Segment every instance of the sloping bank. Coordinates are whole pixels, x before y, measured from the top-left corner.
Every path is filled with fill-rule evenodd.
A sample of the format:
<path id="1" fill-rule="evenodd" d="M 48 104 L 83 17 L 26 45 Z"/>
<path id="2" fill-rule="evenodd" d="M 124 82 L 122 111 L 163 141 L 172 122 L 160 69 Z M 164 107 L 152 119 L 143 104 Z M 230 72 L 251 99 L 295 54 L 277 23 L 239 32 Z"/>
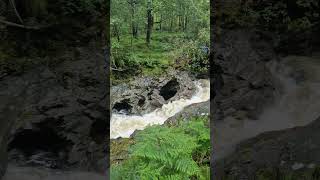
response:
<path id="1" fill-rule="evenodd" d="M 126 159 L 129 147 L 134 141 L 134 137 L 138 130 L 142 130 L 150 125 L 162 124 L 173 125 L 182 119 L 188 120 L 192 117 L 197 116 L 207 116 L 209 113 L 209 108 L 210 89 L 208 80 L 198 80 L 186 72 L 178 71 L 172 71 L 158 78 L 140 77 L 126 85 L 120 85 L 112 87 L 112 105 L 114 116 L 111 122 L 111 162 L 116 163 Z"/>

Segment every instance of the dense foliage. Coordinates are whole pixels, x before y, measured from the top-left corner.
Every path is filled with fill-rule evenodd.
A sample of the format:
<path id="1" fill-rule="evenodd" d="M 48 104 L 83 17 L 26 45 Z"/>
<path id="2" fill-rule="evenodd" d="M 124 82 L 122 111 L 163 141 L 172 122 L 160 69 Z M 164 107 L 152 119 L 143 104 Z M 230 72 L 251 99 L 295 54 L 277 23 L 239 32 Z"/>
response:
<path id="1" fill-rule="evenodd" d="M 94 24 L 97 26 L 102 26 L 98 23 L 106 20 L 100 19 L 103 15 L 108 13 L 104 12 L 106 5 L 106 0 L 59 0 L 55 1 L 49 0 L 28 0 L 22 1 L 8 0 L 0 2 L 0 8 L 1 30 L 14 33 L 19 30 L 26 33 L 26 32 L 30 33 L 34 32 L 40 34 L 44 31 L 51 33 L 56 39 L 59 38 L 58 33 L 66 39 L 74 38 L 74 34 L 79 35 L 85 29 L 84 25 L 91 26 Z M 86 33 L 97 33 L 98 29 L 90 29 L 92 30 Z M 76 28 L 72 30 L 73 34 L 67 28 Z M 5 34 L 2 34 L 2 39 L 6 38 Z M 51 38 L 53 36 L 47 36 L 47 38 Z"/>
<path id="2" fill-rule="evenodd" d="M 189 122 L 184 122 L 178 126 L 171 127 L 161 126 L 153 126 L 139 132 L 135 137 L 135 144 L 130 149 L 129 159 L 119 165 L 112 165 L 111 172 L 111 180 L 132 179 L 188 179 L 192 178 L 203 179 L 209 179 L 209 164 L 210 142 L 210 138 L 209 127 L 205 124 L 208 122 L 208 118 L 198 117 L 199 118 L 194 118 Z"/>
<path id="3" fill-rule="evenodd" d="M 107 4 L 107 0 L 26 0 L 22 1 L 14 0 L 0 0 L 0 74 L 20 73 L 27 69 L 31 68 L 40 64 L 47 65 L 54 65 L 62 61 L 62 57 L 70 59 L 75 58 L 80 53 L 73 52 L 75 47 L 92 45 L 102 47 L 106 39 L 106 34 L 105 30 L 107 26 L 106 18 L 108 13 L 106 10 Z"/>
<path id="4" fill-rule="evenodd" d="M 135 0 L 120 0 L 111 2 L 111 24 L 112 46 L 112 68 L 114 76 L 119 77 L 117 74 L 124 78 L 123 74 L 138 74 L 143 73 L 156 74 L 169 67 L 175 66 L 182 66 L 187 69 L 190 65 L 190 70 L 201 71 L 206 68 L 208 64 L 207 51 L 200 48 L 209 46 L 209 0 L 204 0 L 198 1 L 190 0 L 186 1 L 174 0 L 167 2 L 156 0 L 151 1 Z"/>
<path id="5" fill-rule="evenodd" d="M 277 0 L 265 1 L 237 1 L 233 0 L 228 2 L 222 1 L 217 1 L 217 25 L 218 29 L 217 33 L 222 33 L 221 29 L 244 28 L 256 29 L 262 31 L 272 32 L 279 36 L 279 47 L 292 53 L 304 53 L 307 51 L 311 51 L 312 46 L 318 46 L 320 41 L 317 34 L 320 32 L 320 5 L 318 0 L 298 0 L 286 1 L 282 0 L 278 1 Z M 287 46 L 285 47 L 280 47 L 281 46 Z"/>

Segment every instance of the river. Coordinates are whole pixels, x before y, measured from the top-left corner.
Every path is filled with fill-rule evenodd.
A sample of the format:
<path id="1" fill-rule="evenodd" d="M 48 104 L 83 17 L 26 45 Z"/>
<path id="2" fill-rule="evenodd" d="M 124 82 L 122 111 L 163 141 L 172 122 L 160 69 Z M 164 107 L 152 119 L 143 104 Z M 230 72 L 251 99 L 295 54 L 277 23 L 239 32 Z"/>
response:
<path id="1" fill-rule="evenodd" d="M 159 124 L 163 124 L 166 120 L 181 111 L 186 107 L 192 104 L 204 102 L 210 100 L 210 84 L 209 80 L 198 80 L 194 82 L 197 89 L 195 94 L 189 99 L 181 99 L 165 104 L 161 107 L 150 113 L 141 116 L 133 115 L 116 114 L 112 114 L 111 120 L 110 131 L 110 138 L 113 139 L 120 137 L 125 138 L 131 137 L 129 136 L 134 133 L 135 130 L 142 130 L 148 126 Z"/>

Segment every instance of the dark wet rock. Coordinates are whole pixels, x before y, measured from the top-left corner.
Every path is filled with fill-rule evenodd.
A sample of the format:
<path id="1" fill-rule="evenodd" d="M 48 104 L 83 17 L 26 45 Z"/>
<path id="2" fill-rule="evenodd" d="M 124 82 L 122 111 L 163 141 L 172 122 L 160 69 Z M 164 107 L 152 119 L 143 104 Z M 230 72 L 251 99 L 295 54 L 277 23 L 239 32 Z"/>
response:
<path id="1" fill-rule="evenodd" d="M 173 125 L 177 124 L 179 120 L 186 121 L 190 120 L 190 117 L 203 116 L 208 116 L 210 113 L 210 102 L 208 101 L 200 103 L 190 105 L 184 108 L 182 111 L 171 117 L 165 122 L 165 124 L 172 125 Z"/>
<path id="2" fill-rule="evenodd" d="M 131 112 L 132 106 L 131 107 L 129 99 L 125 99 L 121 100 L 121 101 L 114 104 L 113 109 L 120 113 L 130 114 L 129 113 Z M 140 100 L 139 98 L 138 104 L 139 106 L 143 106 L 145 99 L 143 96 Z"/>
<path id="3" fill-rule="evenodd" d="M 171 101 L 177 100 L 181 98 L 189 98 L 193 95 L 195 91 L 195 87 L 191 77 L 187 72 L 177 71 L 169 71 L 168 73 L 160 77 L 139 77 L 132 81 L 127 84 L 122 84 L 115 86 L 111 87 L 111 106 L 114 113 L 135 114 L 143 114 L 148 113 L 154 110 Z"/>
<path id="4" fill-rule="evenodd" d="M 299 170 L 304 170 L 320 165 L 320 130 L 319 132 L 320 124 L 320 117 L 312 123 L 303 127 L 297 127 L 285 130 L 263 133 L 254 138 L 245 141 L 239 144 L 235 152 L 226 158 L 215 163 L 216 179 L 224 179 L 221 177 L 228 177 L 235 179 L 239 179 L 241 175 L 251 179 L 262 170 L 267 169 L 279 169 L 284 173 Z"/>
<path id="5" fill-rule="evenodd" d="M 80 55 L 78 60 L 68 59 L 53 67 L 39 66 L 19 76 L 7 76 L 1 79 L 0 84 L 0 99 L 1 103 L 0 108 L 0 126 L 10 130 L 9 132 L 0 130 L 1 133 L 6 132 L 6 135 L 0 133 L 0 143 L 9 144 L 9 162 L 13 161 L 17 164 L 22 165 L 26 165 L 40 152 L 47 152 L 40 155 L 41 159 L 49 158 L 48 154 L 52 162 L 63 160 L 63 167 L 101 171 L 105 171 L 107 160 L 102 165 L 101 162 L 105 156 L 106 144 L 102 139 L 107 139 L 107 105 L 106 101 L 108 88 L 106 86 L 106 72 L 100 50 L 88 48 L 80 48 Z M 12 156 L 11 151 L 20 152 L 20 156 L 24 156 L 24 160 L 14 159 L 17 155 Z M 0 151 L 7 147 L 1 145 Z M 8 108 L 13 109 L 8 112 Z M 38 162 L 42 162 L 37 160 L 32 162 Z M 0 152 L 0 159 L 2 155 Z"/>
<path id="6" fill-rule="evenodd" d="M 248 116 L 253 119 L 256 119 L 266 105 L 270 104 L 273 100 L 275 91 L 274 79 L 270 71 L 267 66 L 267 62 L 276 59 L 276 56 L 271 45 L 271 43 L 263 39 L 258 33 L 241 30 L 236 30 L 225 33 L 219 37 L 215 47 L 215 52 L 213 72 L 213 83 L 215 99 L 216 115 L 215 117 L 220 117 L 222 120 L 224 112 L 231 108 L 238 110 L 248 111 Z"/>

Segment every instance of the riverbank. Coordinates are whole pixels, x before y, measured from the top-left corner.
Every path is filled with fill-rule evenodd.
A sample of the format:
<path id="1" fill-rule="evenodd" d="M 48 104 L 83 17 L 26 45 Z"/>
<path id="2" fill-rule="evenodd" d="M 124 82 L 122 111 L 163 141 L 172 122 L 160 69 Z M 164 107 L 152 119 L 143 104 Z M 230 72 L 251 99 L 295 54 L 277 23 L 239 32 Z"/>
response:
<path id="1" fill-rule="evenodd" d="M 111 179 L 117 179 L 135 177 L 141 176 L 146 169 L 150 170 L 148 166 L 155 167 L 151 170 L 156 174 L 153 176 L 166 176 L 169 170 L 177 179 L 186 178 L 191 176 L 203 179 L 209 179 L 210 175 L 210 137 L 209 120 L 208 116 L 196 117 L 189 116 L 188 121 L 180 121 L 174 125 L 158 125 L 150 126 L 145 129 L 140 131 L 136 131 L 130 139 L 120 138 L 111 141 Z M 131 174 L 133 170 L 136 174 Z"/>
<path id="2" fill-rule="evenodd" d="M 133 175 L 129 172 L 135 169 L 137 175 L 145 171 L 146 166 L 155 166 L 153 171 L 158 171 L 162 176 L 166 176 L 168 170 L 179 179 L 182 177 L 200 177 L 208 180 L 210 175 L 209 169 L 210 165 L 210 146 L 209 113 L 210 85 L 209 80 L 196 78 L 197 76 L 188 72 L 176 70 L 157 78 L 149 77 L 138 77 L 133 81 L 125 85 L 113 86 L 112 91 L 113 113 L 111 120 L 111 132 L 110 136 L 111 140 L 110 151 L 111 173 L 111 178 L 117 179 L 126 178 L 131 178 Z M 160 167 L 165 167 L 166 171 L 162 171 Z M 157 159 L 162 159 L 160 164 Z M 134 168 L 130 166 L 134 164 Z"/>
<path id="3" fill-rule="evenodd" d="M 121 85 L 118 87 L 113 87 L 118 92 L 113 94 L 114 100 L 117 101 L 113 105 L 113 111 L 116 118 L 111 120 L 111 158 L 112 164 L 121 162 L 127 158 L 130 145 L 134 144 L 136 132 L 135 129 L 141 130 L 148 125 L 165 124 L 162 126 L 179 126 L 179 121 L 187 121 L 195 117 L 205 117 L 209 115 L 209 109 L 210 85 L 208 80 L 198 80 L 184 72 L 177 71 L 166 77 L 160 77 L 161 81 L 159 82 L 154 82 L 158 80 L 147 78 L 138 78 L 132 83 L 135 84 L 138 82 L 144 82 L 146 86 L 133 86 L 128 83 L 128 87 L 133 87 L 137 89 L 126 89 Z M 173 79 L 177 80 L 176 92 L 167 99 L 158 95 L 142 98 L 152 102 L 155 100 L 162 103 L 157 103 L 157 108 L 145 110 L 140 110 L 136 108 L 134 103 L 139 101 L 144 94 L 148 95 L 161 92 L 161 89 L 165 87 L 165 90 L 170 91 L 175 89 L 167 85 L 176 86 L 171 83 Z M 112 132 L 116 132 L 120 130 L 125 130 L 127 128 L 132 129 L 126 138 L 118 138 L 116 139 L 112 138 Z M 119 107 L 118 102 L 126 102 L 127 105 L 121 107 L 131 107 L 132 109 L 120 110 L 114 108 Z M 139 96 L 128 96 L 128 94 L 139 94 Z M 134 92 L 139 91 L 146 93 L 130 93 L 130 91 Z M 120 112 L 127 112 L 124 114 L 116 114 Z M 140 114 L 134 114 L 131 112 L 140 112 Z M 119 87 L 123 89 L 123 91 L 119 91 Z M 148 105 L 156 103 L 145 103 Z M 153 86 L 148 86 L 150 82 Z M 119 127 L 119 122 L 124 122 L 121 124 Z M 129 125 L 123 124 L 123 123 L 127 123 Z M 127 92 L 124 95 L 123 92 Z M 128 99 L 125 101 L 122 99 Z M 118 127 L 118 129 L 112 129 Z"/>

